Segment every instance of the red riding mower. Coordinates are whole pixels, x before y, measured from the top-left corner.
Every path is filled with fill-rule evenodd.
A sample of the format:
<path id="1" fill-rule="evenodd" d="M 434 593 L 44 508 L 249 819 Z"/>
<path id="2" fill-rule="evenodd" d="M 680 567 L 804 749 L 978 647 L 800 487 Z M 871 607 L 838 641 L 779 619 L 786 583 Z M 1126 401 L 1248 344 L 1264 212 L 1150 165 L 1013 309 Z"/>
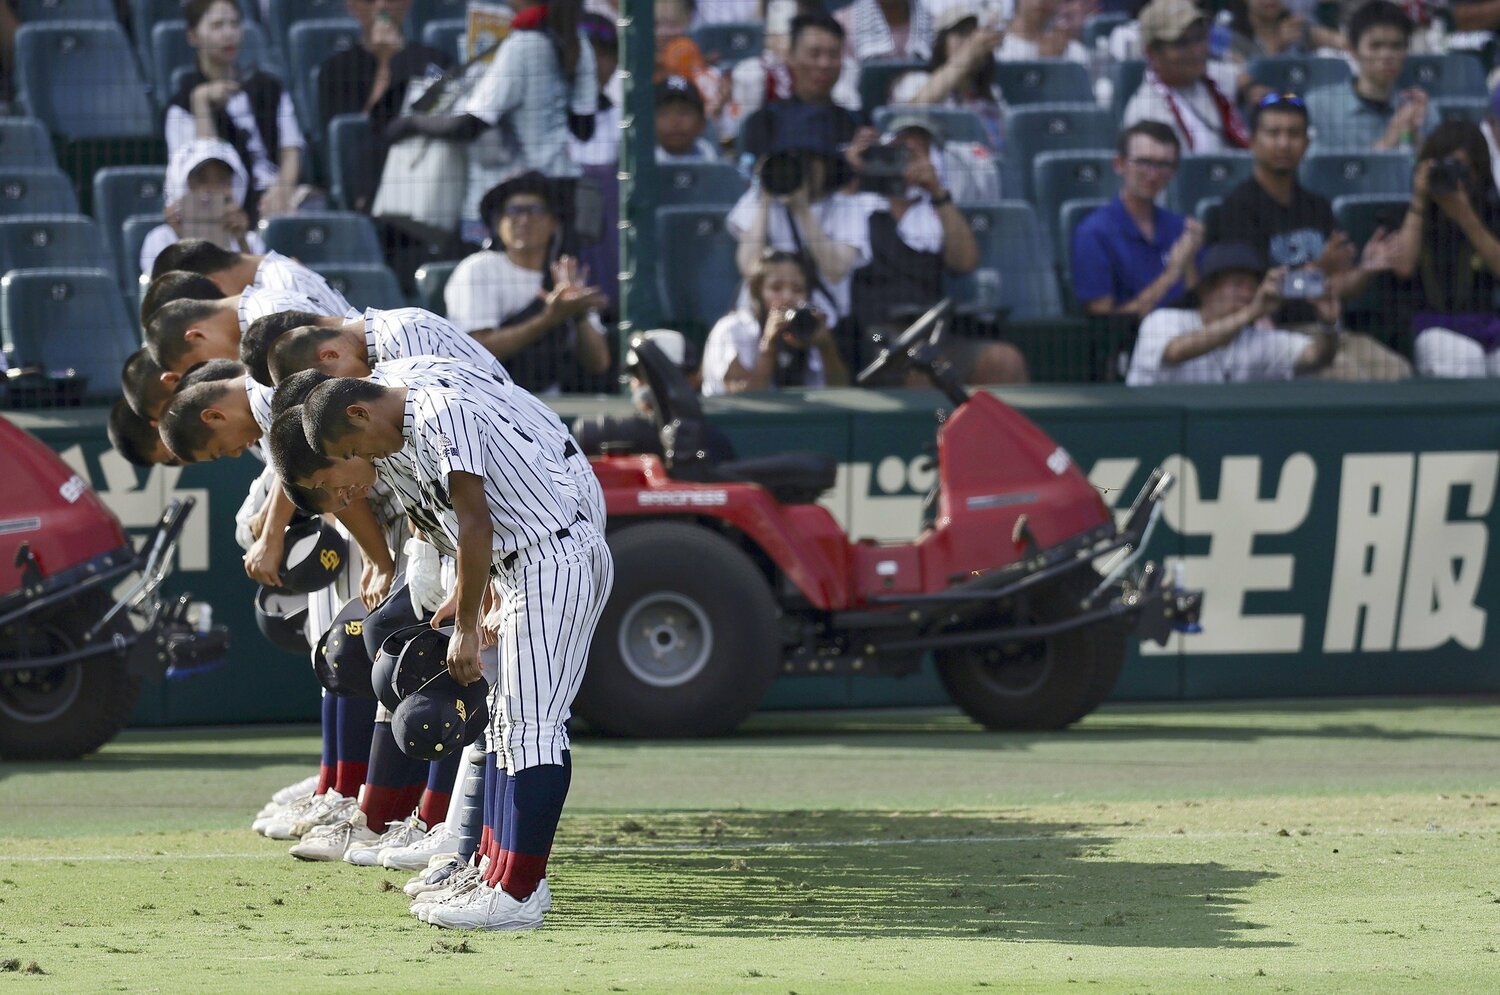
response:
<path id="1" fill-rule="evenodd" d="M 932 523 L 911 543 L 852 542 L 817 499 L 834 483 L 836 462 L 821 454 L 796 454 L 715 464 L 705 455 L 703 414 L 695 393 L 658 347 L 637 337 L 634 373 L 650 385 L 664 456 L 606 451 L 592 462 L 606 495 L 617 580 L 596 635 L 576 711 L 602 732 L 632 736 L 702 736 L 730 732 L 756 707 L 777 675 L 906 675 L 917 670 L 925 654 L 933 653 L 941 679 L 958 707 L 991 730 L 1062 729 L 1101 705 L 1116 684 L 1130 639 L 1148 638 L 1164 644 L 1172 630 L 1195 628 L 1202 596 L 1168 584 L 1158 563 L 1137 565 L 1174 479 L 1158 467 L 1120 527 L 1068 453 L 990 392 L 967 393 L 938 358 L 936 345 L 946 325 L 946 300 L 916 321 L 858 377 L 859 383 L 913 367 L 925 374 L 953 405 L 937 432 L 937 489 L 928 502 Z"/>
<path id="2" fill-rule="evenodd" d="M 7 485 L 0 493 L 0 759 L 70 759 L 92 752 L 110 740 L 128 722 L 143 678 L 185 677 L 220 665 L 228 648 L 227 631 L 220 625 L 200 631 L 188 622 L 189 595 L 165 601 L 158 592 L 171 568 L 178 539 L 194 501 L 173 501 L 137 552 L 116 518 L 80 477 L 42 442 L 0 416 L 0 463 L 7 467 Z M 135 574 L 139 574 L 118 597 L 111 590 Z"/>

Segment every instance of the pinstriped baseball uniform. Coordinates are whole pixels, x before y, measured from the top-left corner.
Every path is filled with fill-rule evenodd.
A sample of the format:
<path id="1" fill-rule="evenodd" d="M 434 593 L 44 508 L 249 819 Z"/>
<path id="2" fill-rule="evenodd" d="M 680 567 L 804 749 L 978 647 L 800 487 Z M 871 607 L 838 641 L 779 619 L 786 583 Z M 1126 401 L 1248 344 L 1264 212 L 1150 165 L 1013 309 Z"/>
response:
<path id="1" fill-rule="evenodd" d="M 317 307 L 313 309 L 318 313 L 330 315 L 344 315 L 353 311 L 347 300 L 320 275 L 296 260 L 272 250 L 264 256 L 248 289 L 290 291 L 302 294 L 314 301 Z"/>
<path id="2" fill-rule="evenodd" d="M 237 312 L 241 336 L 246 335 L 254 322 L 262 317 L 287 311 L 305 311 L 316 314 L 356 319 L 360 313 L 352 308 L 337 312 L 326 311 L 322 303 L 300 292 L 262 289 L 248 287 L 241 295 Z"/>

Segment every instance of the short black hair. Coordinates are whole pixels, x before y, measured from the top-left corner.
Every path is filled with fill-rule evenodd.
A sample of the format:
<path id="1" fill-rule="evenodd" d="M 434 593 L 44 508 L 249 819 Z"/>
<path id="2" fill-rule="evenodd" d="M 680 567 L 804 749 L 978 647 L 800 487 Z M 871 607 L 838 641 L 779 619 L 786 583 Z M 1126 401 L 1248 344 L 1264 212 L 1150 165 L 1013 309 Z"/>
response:
<path id="1" fill-rule="evenodd" d="M 160 307 L 175 300 L 222 300 L 225 296 L 222 290 L 205 276 L 187 271 L 169 271 L 152 280 L 141 302 L 140 316 L 143 327 Z"/>
<path id="2" fill-rule="evenodd" d="M 196 462 L 195 453 L 204 448 L 213 433 L 201 416 L 205 410 L 216 405 L 229 392 L 226 381 L 212 381 L 198 384 L 178 392 L 161 419 L 160 434 L 170 450 L 185 463 Z"/>
<path id="3" fill-rule="evenodd" d="M 825 12 L 800 13 L 791 20 L 789 30 L 789 48 L 795 48 L 803 34 L 809 30 L 821 30 L 834 35 L 842 42 L 845 38 L 846 34 L 842 26 L 832 15 Z"/>
<path id="4" fill-rule="evenodd" d="M 237 263 L 242 258 L 240 254 L 226 250 L 211 242 L 201 239 L 185 239 L 168 246 L 158 256 L 153 265 L 151 276 L 153 282 L 157 277 L 174 270 L 182 270 L 206 276 L 226 270 Z"/>
<path id="5" fill-rule="evenodd" d="M 180 391 L 200 383 L 232 379 L 245 376 L 247 372 L 243 364 L 233 360 L 223 359 L 210 359 L 195 364 L 183 373 L 177 384 L 177 390 Z"/>
<path id="6" fill-rule="evenodd" d="M 325 441 L 340 439 L 351 430 L 346 408 L 351 405 L 376 400 L 385 394 L 385 387 L 367 380 L 352 378 L 331 378 L 318 386 L 308 395 L 303 405 L 303 427 L 308 442 L 319 453 L 323 453 Z"/>
<path id="7" fill-rule="evenodd" d="M 263 316 L 252 323 L 240 340 L 240 357 L 254 379 L 266 387 L 274 386 L 268 363 L 269 352 L 273 344 L 280 336 L 293 329 L 317 323 L 324 316 L 311 312 L 296 310 L 290 310 Z"/>
<path id="8" fill-rule="evenodd" d="M 309 488 L 281 481 L 281 487 L 298 512 L 312 516 L 321 515 L 329 511 L 330 500 L 332 496 L 329 492 L 316 488 Z"/>
<path id="9" fill-rule="evenodd" d="M 1121 160 L 1129 156 L 1129 146 L 1132 139 L 1139 135 L 1160 143 L 1171 145 L 1181 158 L 1181 143 L 1172 128 L 1162 122 L 1153 120 L 1142 120 L 1122 130 L 1117 140 L 1117 151 Z"/>
<path id="10" fill-rule="evenodd" d="M 308 369 L 284 378 L 277 386 L 273 394 L 271 411 L 273 419 L 292 407 L 302 405 L 313 389 L 323 382 L 334 378 L 318 370 Z"/>
<path id="11" fill-rule="evenodd" d="M 154 452 L 161 439 L 157 429 L 146 419 L 137 414 L 123 397 L 115 401 L 110 411 L 107 423 L 107 432 L 110 443 L 128 462 L 136 466 L 149 467 L 163 462 L 154 458 Z"/>
<path id="12" fill-rule="evenodd" d="M 141 418 L 151 420 L 151 411 L 157 411 L 170 400 L 173 390 L 159 379 L 164 369 L 153 359 L 147 348 L 142 347 L 128 357 L 122 368 L 121 381 L 124 399 L 134 413 Z"/>
<path id="13" fill-rule="evenodd" d="M 1310 116 L 1305 104 L 1298 99 L 1296 103 L 1286 100 L 1278 100 L 1267 104 L 1263 102 L 1250 109 L 1249 128 L 1252 136 L 1257 132 L 1262 117 L 1267 114 L 1282 114 L 1300 116 L 1305 127 L 1310 125 Z"/>
<path id="14" fill-rule="evenodd" d="M 305 408 L 301 405 L 291 405 L 275 417 L 266 439 L 270 463 L 283 484 L 293 487 L 301 487 L 300 482 L 308 479 L 315 473 L 333 465 L 333 461 L 315 450 L 309 442 L 303 426 Z"/>
<path id="15" fill-rule="evenodd" d="M 1346 32 L 1348 36 L 1351 50 L 1356 49 L 1360 39 L 1367 31 L 1380 26 L 1390 27 L 1399 31 L 1408 44 L 1415 29 L 1413 21 L 1400 6 L 1388 0 L 1370 0 L 1354 11 L 1349 19 Z"/>
<path id="16" fill-rule="evenodd" d="M 325 343 L 339 338 L 342 333 L 340 329 L 315 326 L 305 326 L 283 334 L 270 348 L 269 363 L 273 380 L 279 381 L 298 372 L 314 369 L 318 360 L 318 349 Z"/>
<path id="17" fill-rule="evenodd" d="M 176 366 L 189 350 L 185 335 L 190 328 L 214 316 L 220 307 L 217 302 L 194 300 L 177 300 L 163 306 L 154 313 L 146 326 L 146 342 L 153 359 L 164 369 L 169 370 Z"/>

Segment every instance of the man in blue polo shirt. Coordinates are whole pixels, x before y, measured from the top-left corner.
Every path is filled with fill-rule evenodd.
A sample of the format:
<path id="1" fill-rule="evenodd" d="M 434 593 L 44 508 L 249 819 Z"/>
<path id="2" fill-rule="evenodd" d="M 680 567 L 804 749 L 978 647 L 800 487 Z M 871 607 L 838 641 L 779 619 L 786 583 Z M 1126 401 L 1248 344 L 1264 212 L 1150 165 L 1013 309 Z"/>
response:
<path id="1" fill-rule="evenodd" d="M 1181 149 L 1172 129 L 1159 122 L 1140 121 L 1121 132 L 1113 166 L 1122 179 L 1121 195 L 1083 220 L 1073 234 L 1071 264 L 1074 293 L 1090 315 L 1123 315 L 1140 317 L 1161 306 L 1172 306 L 1196 283 L 1194 259 L 1204 239 L 1201 223 L 1158 207 L 1155 202 L 1175 174 Z"/>

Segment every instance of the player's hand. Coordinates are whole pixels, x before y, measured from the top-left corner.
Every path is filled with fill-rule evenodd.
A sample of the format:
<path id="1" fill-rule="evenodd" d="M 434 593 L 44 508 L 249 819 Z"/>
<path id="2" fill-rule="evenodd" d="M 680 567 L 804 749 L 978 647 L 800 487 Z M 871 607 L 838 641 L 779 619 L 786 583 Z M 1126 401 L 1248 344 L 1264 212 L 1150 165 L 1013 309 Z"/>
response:
<path id="1" fill-rule="evenodd" d="M 254 513 L 248 520 L 248 527 L 253 538 L 257 539 L 261 536 L 267 517 L 268 504 L 263 504 L 260 510 Z"/>
<path id="2" fill-rule="evenodd" d="M 264 530 L 244 555 L 243 560 L 247 575 L 259 583 L 271 587 L 279 587 L 281 583 L 279 568 L 282 559 L 284 544 L 284 533 L 278 530 Z"/>
<path id="3" fill-rule="evenodd" d="M 467 630 L 457 627 L 450 637 L 447 655 L 447 666 L 449 674 L 459 683 L 466 686 L 482 678 L 482 670 L 479 658 L 481 639 L 478 629 Z"/>
<path id="4" fill-rule="evenodd" d="M 388 568 L 375 565 L 366 558 L 362 571 L 361 584 L 361 599 L 367 610 L 373 611 L 389 595 L 394 579 L 394 565 Z"/>
<path id="5" fill-rule="evenodd" d="M 433 629 L 440 629 L 455 617 L 458 605 L 458 593 L 456 587 L 436 609 L 430 623 Z"/>
<path id="6" fill-rule="evenodd" d="M 493 586 L 487 586 L 481 608 L 481 621 L 480 625 L 481 647 L 488 648 L 497 645 L 504 620 L 503 613 L 503 599 L 496 594 Z"/>

